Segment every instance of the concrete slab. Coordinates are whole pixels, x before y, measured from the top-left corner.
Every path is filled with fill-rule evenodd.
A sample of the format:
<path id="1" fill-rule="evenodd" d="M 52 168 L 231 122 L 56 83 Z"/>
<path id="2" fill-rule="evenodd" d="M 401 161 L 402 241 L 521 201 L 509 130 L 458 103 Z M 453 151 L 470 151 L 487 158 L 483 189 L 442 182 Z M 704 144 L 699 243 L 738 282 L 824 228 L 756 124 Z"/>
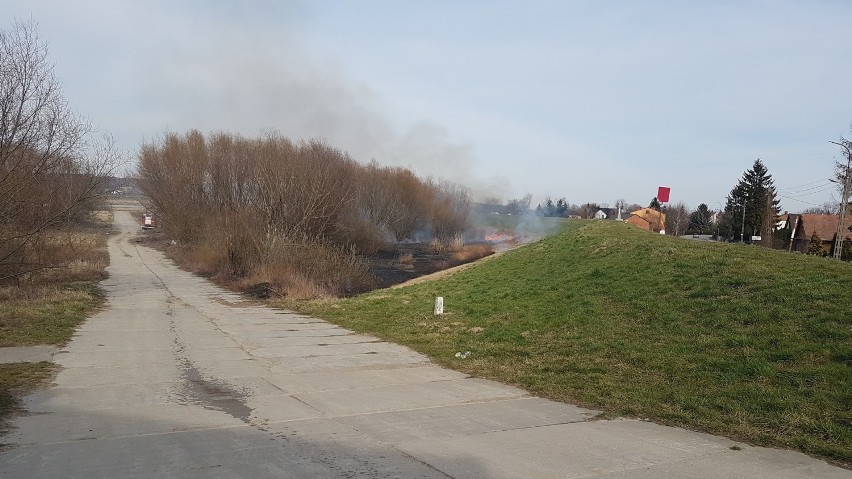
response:
<path id="1" fill-rule="evenodd" d="M 237 377 L 259 377 L 268 374 L 268 369 L 259 361 L 250 359 L 232 360 L 223 360 L 208 358 L 205 360 L 195 361 L 196 369 L 204 376 L 209 376 L 222 379 Z"/>
<path id="2" fill-rule="evenodd" d="M 256 357 L 267 358 L 313 357 L 324 356 L 400 354 L 406 354 L 411 350 L 394 344 L 385 342 L 369 342 L 365 343 L 342 343 L 329 347 L 330 343 L 322 343 L 322 345 L 292 345 L 276 347 L 263 347 L 250 350 L 251 354 Z"/>
<path id="3" fill-rule="evenodd" d="M 497 432 L 472 436 L 463 436 L 396 443 L 397 448 L 423 460 L 452 477 L 489 478 L 554 477 L 555 470 L 560 478 L 616 477 L 689 477 L 722 478 L 736 477 L 763 478 L 849 477 L 850 471 L 814 464 L 813 460 L 801 454 L 754 448 L 725 439 L 639 421 L 619 420 L 615 421 L 594 421 Z M 464 459 L 470 457 L 488 457 L 487 461 L 478 461 L 473 467 Z M 729 449 L 734 445 L 749 449 L 745 453 Z M 774 461 L 778 454 L 784 456 L 784 461 Z"/>
<path id="4" fill-rule="evenodd" d="M 470 402 L 525 397 L 529 394 L 522 390 L 490 381 L 478 379 L 460 379 L 454 380 L 347 390 L 345 394 L 335 391 L 329 391 L 310 393 L 295 393 L 295 397 L 312 406 L 333 415 L 338 416 L 407 409 L 422 408 L 460 404 Z"/>
<path id="5" fill-rule="evenodd" d="M 64 387 L 96 387 L 148 383 L 161 383 L 174 381 L 180 379 L 180 372 L 176 367 L 160 368 L 152 368 L 143 364 L 137 366 L 115 367 L 97 367 L 64 369 L 57 374 L 55 382 Z"/>
<path id="6" fill-rule="evenodd" d="M 261 335 L 260 337 L 270 334 L 286 334 L 288 338 L 304 337 L 311 338 L 315 337 L 320 338 L 328 338 L 338 336 L 344 336 L 353 335 L 353 332 L 340 328 L 304 329 L 281 329 L 276 325 L 271 326 L 259 325 L 248 325 L 237 327 L 220 327 L 225 334 L 230 334 L 236 337 L 243 337 L 250 338 L 253 331 Z"/>
<path id="7" fill-rule="evenodd" d="M 245 424 L 242 420 L 212 408 L 206 408 L 193 404 L 170 403 L 150 405 L 131 405 L 91 411 L 80 411 L 56 413 L 43 413 L 22 417 L 16 420 L 16 429 L 4 438 L 4 442 L 15 445 L 47 444 L 88 440 L 103 440 L 115 438 L 181 431 L 240 426 Z"/>
<path id="8" fill-rule="evenodd" d="M 312 357 L 294 357 L 276 358 L 275 364 L 269 369 L 272 374 L 284 374 L 367 368 L 385 368 L 391 366 L 399 366 L 403 367 L 428 363 L 428 358 L 415 352 L 411 351 L 392 354 L 358 354 Z"/>
<path id="9" fill-rule="evenodd" d="M 54 355 L 59 352 L 59 347 L 48 345 L 37 345 L 35 346 L 11 347 L 0 347 L 0 364 L 22 362 L 32 362 L 51 361 Z"/>
<path id="10" fill-rule="evenodd" d="M 177 393 L 183 386 L 183 380 L 159 383 L 140 383 L 94 387 L 75 387 L 67 388 L 57 387 L 35 393 L 27 397 L 24 402 L 25 408 L 31 413 L 52 413 L 90 411 L 113 408 L 118 405 L 127 407 L 147 405 L 166 404 L 176 401 Z"/>
<path id="11" fill-rule="evenodd" d="M 349 389 L 372 388 L 384 386 L 413 384 L 429 382 L 464 379 L 469 376 L 461 373 L 431 365 L 374 369 L 337 370 L 302 374 L 293 374 L 285 375 L 279 374 L 266 376 L 267 380 L 279 388 L 290 393 L 307 392 L 340 391 Z"/>
<path id="12" fill-rule="evenodd" d="M 129 437 L 21 447 L 7 452 L 0 463 L 0 477 L 69 478 L 117 477 L 130 478 L 281 478 L 304 479 L 343 477 L 426 479 L 448 477 L 429 466 L 396 450 L 392 446 L 375 443 L 333 421 L 320 419 L 304 422 L 295 429 L 264 431 L 248 426 Z"/>
<path id="13" fill-rule="evenodd" d="M 395 444 L 424 439 L 440 439 L 459 436 L 470 436 L 494 432 L 538 427 L 587 421 L 596 416 L 599 412 L 575 406 L 532 397 L 526 398 L 467 403 L 459 405 L 444 406 L 348 416 L 339 418 L 340 421 L 370 436 L 386 442 Z"/>
<path id="14" fill-rule="evenodd" d="M 354 334 L 323 336 L 288 336 L 286 332 L 269 334 L 265 336 L 237 334 L 232 335 L 236 341 L 248 349 L 258 349 L 268 347 L 312 346 L 320 347 L 324 346 L 342 344 L 371 344 L 383 342 L 377 338 Z"/>

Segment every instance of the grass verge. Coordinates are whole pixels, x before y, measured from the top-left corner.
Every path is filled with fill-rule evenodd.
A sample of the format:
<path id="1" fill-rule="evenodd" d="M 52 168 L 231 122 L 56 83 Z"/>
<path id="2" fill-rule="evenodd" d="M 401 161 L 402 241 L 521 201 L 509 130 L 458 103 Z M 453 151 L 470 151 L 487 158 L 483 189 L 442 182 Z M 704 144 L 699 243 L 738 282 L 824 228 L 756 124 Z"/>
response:
<path id="1" fill-rule="evenodd" d="M 456 370 L 521 386 L 537 395 L 602 409 L 611 415 L 649 418 L 655 421 L 720 434 L 756 444 L 791 448 L 849 465 L 852 461 L 852 323 L 846 302 L 852 265 L 752 246 L 695 242 L 649 234 L 622 223 L 571 221 L 566 232 L 512 251 L 443 279 L 392 290 L 383 290 L 344 300 L 291 303 L 286 305 L 348 327 L 407 345 Z M 431 315 L 434 296 L 444 296 L 447 313 L 439 318 Z M 454 357 L 457 351 L 472 351 L 467 360 Z"/>
<path id="2" fill-rule="evenodd" d="M 44 344 L 61 344 L 70 339 L 76 327 L 85 320 L 90 313 L 102 305 L 105 301 L 103 293 L 94 281 L 74 282 L 0 290 L 0 296 L 3 300 L 3 305 L 0 309 L 0 347 L 9 346 L 22 346 Z"/>
<path id="3" fill-rule="evenodd" d="M 107 277 L 106 267 L 109 263 L 106 241 L 112 222 L 112 212 L 104 211 L 97 214 L 90 223 L 72 228 L 49 232 L 39 246 L 37 256 L 42 263 L 53 266 L 25 275 L 20 284 L 0 287 L 0 347 L 48 344 L 63 344 L 70 339 L 78 325 L 105 303 L 105 296 L 97 283 Z M 0 364 L 0 426 L 17 407 L 19 396 L 40 386 L 55 373 L 55 365 L 49 362 Z"/>
<path id="4" fill-rule="evenodd" d="M 19 397 L 35 389 L 52 378 L 55 373 L 56 365 L 49 362 L 39 362 L 37 363 L 22 363 L 0 364 L 0 433 L 5 430 L 5 418 L 19 408 Z"/>

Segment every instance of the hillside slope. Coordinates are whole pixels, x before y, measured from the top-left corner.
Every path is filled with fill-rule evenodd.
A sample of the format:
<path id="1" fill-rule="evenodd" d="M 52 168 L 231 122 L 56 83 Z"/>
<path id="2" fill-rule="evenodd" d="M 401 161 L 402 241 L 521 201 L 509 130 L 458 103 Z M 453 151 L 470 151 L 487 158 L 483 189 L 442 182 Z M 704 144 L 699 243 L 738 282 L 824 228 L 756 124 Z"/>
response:
<path id="1" fill-rule="evenodd" d="M 341 301 L 301 304 L 298 308 L 348 327 L 412 346 L 451 367 L 479 376 L 517 384 L 541 396 L 601 408 L 615 415 L 637 416 L 732 436 L 760 444 L 787 446 L 843 462 L 852 463 L 852 317 L 848 302 L 852 264 L 741 245 L 695 242 L 649 234 L 622 223 L 575 221 L 563 233 L 518 249 L 444 279 L 393 290 L 384 290 Z M 445 297 L 446 315 L 436 318 L 431 313 L 435 295 Z M 459 351 L 471 351 L 467 360 L 454 357 Z"/>

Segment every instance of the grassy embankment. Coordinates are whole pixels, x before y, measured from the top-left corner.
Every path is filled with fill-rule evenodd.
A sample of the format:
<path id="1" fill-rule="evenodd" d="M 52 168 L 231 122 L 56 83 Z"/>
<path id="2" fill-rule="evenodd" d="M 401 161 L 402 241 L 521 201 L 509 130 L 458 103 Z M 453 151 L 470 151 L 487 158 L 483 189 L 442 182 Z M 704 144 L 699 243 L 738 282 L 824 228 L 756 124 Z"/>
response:
<path id="1" fill-rule="evenodd" d="M 726 435 L 756 444 L 787 447 L 850 464 L 852 457 L 852 321 L 847 302 L 852 265 L 751 246 L 695 242 L 649 234 L 620 223 L 569 221 L 564 233 L 536 242 L 442 279 L 393 290 L 383 290 L 348 299 L 297 304 L 297 308 L 347 327 L 408 345 L 457 370 L 518 385 L 538 395 L 601 409 L 611 416 L 624 415 Z M 431 315 L 435 295 L 445 297 L 446 314 L 440 318 Z M 454 357 L 457 351 L 471 351 L 467 360 Z"/>
<path id="2" fill-rule="evenodd" d="M 0 347 L 52 344 L 59 345 L 69 340 L 77 326 L 93 311 L 104 303 L 104 297 L 96 283 L 107 276 L 105 269 L 109 262 L 106 241 L 111 223 L 111 213 L 102 212 L 94 223 L 69 230 L 51 232 L 39 246 L 43 258 L 51 264 L 60 266 L 48 268 L 25 278 L 21 285 L 0 287 Z M 55 366 L 48 362 L 0 364 L 0 422 L 17 406 L 17 397 L 29 390 L 37 387 L 52 376 Z"/>

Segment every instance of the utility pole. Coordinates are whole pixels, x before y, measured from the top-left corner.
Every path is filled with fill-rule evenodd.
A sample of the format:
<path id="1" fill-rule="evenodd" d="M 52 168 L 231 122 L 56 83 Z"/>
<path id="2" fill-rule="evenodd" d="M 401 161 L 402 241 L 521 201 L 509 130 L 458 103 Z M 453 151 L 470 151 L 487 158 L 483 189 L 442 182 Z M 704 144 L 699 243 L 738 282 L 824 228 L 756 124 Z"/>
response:
<path id="1" fill-rule="evenodd" d="M 850 180 L 852 180 L 852 174 L 850 174 L 850 166 L 852 166 L 852 150 L 850 150 L 850 141 L 841 138 L 840 142 L 831 141 L 829 142 L 844 148 L 847 161 L 845 169 L 843 172 L 842 196 L 840 208 L 838 228 L 835 241 L 834 254 L 835 259 L 840 260 L 842 256 L 842 247 L 846 213 L 847 205 L 849 200 L 850 190 Z"/>
<path id="2" fill-rule="evenodd" d="M 742 201 L 743 214 L 741 230 L 741 241 L 744 245 L 745 242 L 744 233 L 745 218 L 746 210 L 746 201 L 748 198 L 747 196 L 743 196 Z"/>

